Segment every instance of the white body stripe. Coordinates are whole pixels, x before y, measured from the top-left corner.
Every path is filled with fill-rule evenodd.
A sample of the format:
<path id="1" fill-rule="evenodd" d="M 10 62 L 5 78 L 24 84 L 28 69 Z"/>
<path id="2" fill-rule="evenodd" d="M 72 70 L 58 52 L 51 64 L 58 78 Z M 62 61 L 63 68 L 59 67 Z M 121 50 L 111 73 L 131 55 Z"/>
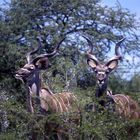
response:
<path id="1" fill-rule="evenodd" d="M 71 101 L 75 101 L 76 96 L 75 98 L 74 94 L 72 97 L 71 94 L 73 93 L 62 93 L 50 94 L 47 90 L 43 89 L 41 89 L 40 96 L 41 107 L 47 111 L 57 112 L 61 113 L 65 111 L 67 112 L 71 107 L 72 103 Z"/>
<path id="2" fill-rule="evenodd" d="M 140 109 L 139 104 L 135 101 L 129 96 L 128 95 L 120 94 L 113 95 L 109 94 L 109 96 L 113 98 L 114 101 L 116 106 L 116 110 L 118 113 L 119 114 L 124 117 L 132 119 L 140 119 Z"/>

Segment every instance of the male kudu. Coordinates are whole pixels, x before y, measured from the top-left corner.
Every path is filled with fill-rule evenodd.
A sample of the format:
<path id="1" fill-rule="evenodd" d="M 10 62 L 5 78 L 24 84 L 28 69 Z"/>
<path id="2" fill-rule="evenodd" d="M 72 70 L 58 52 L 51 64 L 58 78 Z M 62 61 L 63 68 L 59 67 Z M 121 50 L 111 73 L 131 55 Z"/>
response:
<path id="1" fill-rule="evenodd" d="M 28 110 L 32 113 L 34 113 L 36 109 L 33 103 L 33 101 L 36 97 L 37 101 L 37 103 L 43 112 L 56 113 L 60 113 L 69 111 L 72 106 L 72 104 L 75 104 L 76 98 L 74 95 L 74 94 L 67 92 L 58 93 L 54 94 L 47 88 L 42 86 L 41 81 L 40 72 L 41 70 L 45 70 L 49 68 L 49 58 L 53 57 L 57 53 L 59 48 L 61 44 L 64 40 L 65 38 L 62 39 L 54 49 L 55 50 L 51 53 L 47 53 L 36 56 L 34 59 L 31 59 L 31 55 L 37 53 L 42 46 L 41 44 L 41 40 L 42 39 L 38 38 L 38 48 L 28 53 L 26 57 L 27 59 L 27 64 L 26 64 L 21 68 L 17 71 L 15 76 L 16 78 L 21 80 L 26 84 L 28 92 L 27 102 L 28 106 Z"/>
<path id="2" fill-rule="evenodd" d="M 117 43 L 116 42 L 115 51 L 115 56 L 108 61 L 107 63 L 103 64 L 96 58 L 94 54 L 92 54 L 93 48 L 92 42 L 88 39 L 89 38 L 84 37 L 87 41 L 90 48 L 91 46 L 91 50 L 87 52 L 87 58 L 88 56 L 87 63 L 92 69 L 93 69 L 96 74 L 97 86 L 95 97 L 98 99 L 98 103 L 103 107 L 105 108 L 109 108 L 110 105 L 113 106 L 113 110 L 115 110 L 119 115 L 129 119 L 140 119 L 140 107 L 138 103 L 129 96 L 128 95 L 120 94 L 113 95 L 111 91 L 109 90 L 107 86 L 108 80 L 108 76 L 112 70 L 114 70 L 118 65 L 119 60 L 123 59 L 119 52 L 119 50 L 118 50 L 120 45 L 124 40 L 124 38 L 122 39 Z M 93 108 L 92 108 L 93 110 L 95 109 Z"/>

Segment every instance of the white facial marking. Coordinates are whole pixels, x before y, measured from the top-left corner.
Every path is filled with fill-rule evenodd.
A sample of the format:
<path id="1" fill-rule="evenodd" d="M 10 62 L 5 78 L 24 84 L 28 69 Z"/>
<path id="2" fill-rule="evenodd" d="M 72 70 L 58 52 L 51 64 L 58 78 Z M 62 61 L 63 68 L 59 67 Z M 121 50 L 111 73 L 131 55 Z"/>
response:
<path id="1" fill-rule="evenodd" d="M 98 72 L 98 74 L 103 74 L 104 76 L 105 72 Z"/>
<path id="2" fill-rule="evenodd" d="M 35 83 L 33 83 L 31 89 L 31 96 L 35 96 L 37 91 L 37 87 Z"/>
<path id="3" fill-rule="evenodd" d="M 101 84 L 104 84 L 104 81 L 102 81 Z"/>
<path id="4" fill-rule="evenodd" d="M 28 72 L 31 72 L 25 68 L 21 68 L 21 70 Z"/>

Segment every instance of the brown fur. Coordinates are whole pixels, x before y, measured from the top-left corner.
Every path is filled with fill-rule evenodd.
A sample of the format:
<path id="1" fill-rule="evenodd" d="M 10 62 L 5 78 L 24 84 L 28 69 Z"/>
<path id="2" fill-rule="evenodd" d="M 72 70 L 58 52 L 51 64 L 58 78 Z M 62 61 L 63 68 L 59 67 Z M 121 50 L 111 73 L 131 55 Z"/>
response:
<path id="1" fill-rule="evenodd" d="M 57 112 L 62 113 L 60 112 L 65 112 L 69 111 L 69 110 L 71 107 L 72 103 L 76 101 L 76 97 L 71 93 L 67 92 L 58 93 L 54 94 L 50 93 L 47 89 L 41 89 L 40 95 L 41 103 L 41 107 L 47 111 L 51 111 L 52 113 L 55 112 L 55 113 Z"/>
<path id="2" fill-rule="evenodd" d="M 76 100 L 75 101 L 76 97 L 71 93 L 65 92 L 61 93 L 53 94 L 49 88 L 43 88 L 43 86 L 41 83 L 42 76 L 40 79 L 40 70 L 45 70 L 49 68 L 49 58 L 53 57 L 58 51 L 58 47 L 59 48 L 61 43 L 63 42 L 65 38 L 62 39 L 55 48 L 53 52 L 48 54 L 48 53 L 43 54 L 39 55 L 33 59 L 31 61 L 31 55 L 32 55 L 39 51 L 39 50 L 42 46 L 40 36 L 38 39 L 38 48 L 30 52 L 26 55 L 27 60 L 27 64 L 26 64 L 16 72 L 15 76 L 16 78 L 21 80 L 22 82 L 26 84 L 28 90 L 27 97 L 27 105 L 29 112 L 34 113 L 35 109 L 35 103 L 47 112 L 48 111 L 51 113 L 56 113 L 56 112 L 60 113 L 69 111 L 71 109 L 72 105 Z M 34 103 L 34 97 L 37 97 Z M 35 135 L 36 134 L 32 135 L 35 136 Z"/>
<path id="3" fill-rule="evenodd" d="M 117 110 L 118 114 L 126 118 L 131 119 L 140 119 L 140 108 L 138 103 L 129 96 L 127 95 L 121 94 L 118 94 L 114 95 L 110 95 L 113 99 L 115 102 L 116 108 L 116 112 Z"/>

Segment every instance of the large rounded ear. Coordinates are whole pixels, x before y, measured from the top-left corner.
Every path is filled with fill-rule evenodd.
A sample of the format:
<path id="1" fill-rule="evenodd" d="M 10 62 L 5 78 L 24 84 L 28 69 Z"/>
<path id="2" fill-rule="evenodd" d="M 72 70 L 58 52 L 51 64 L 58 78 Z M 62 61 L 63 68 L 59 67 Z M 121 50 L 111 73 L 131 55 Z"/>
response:
<path id="1" fill-rule="evenodd" d="M 118 59 L 112 59 L 114 60 L 110 60 L 106 65 L 108 68 L 108 69 L 110 72 L 115 69 L 118 65 Z"/>
<path id="2" fill-rule="evenodd" d="M 49 61 L 47 57 L 43 58 L 40 58 L 35 64 L 36 67 L 41 70 L 46 70 L 49 66 Z"/>
<path id="3" fill-rule="evenodd" d="M 95 59 L 90 59 L 90 57 L 87 61 L 87 63 L 91 68 L 95 69 L 97 67 L 98 63 Z"/>

